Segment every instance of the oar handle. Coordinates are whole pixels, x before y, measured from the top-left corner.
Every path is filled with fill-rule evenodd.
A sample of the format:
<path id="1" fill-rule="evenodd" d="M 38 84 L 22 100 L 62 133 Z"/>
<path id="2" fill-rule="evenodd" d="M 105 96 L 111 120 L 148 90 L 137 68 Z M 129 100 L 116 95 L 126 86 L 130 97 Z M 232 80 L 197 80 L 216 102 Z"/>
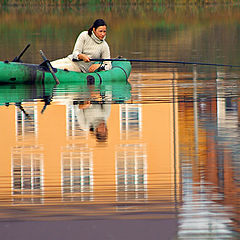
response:
<path id="1" fill-rule="evenodd" d="M 54 72 L 54 71 L 49 61 L 46 57 L 42 50 L 40 50 L 40 53 L 48 68 L 56 82 L 58 85 L 60 83 Z"/>
<path id="2" fill-rule="evenodd" d="M 30 46 L 30 44 L 28 44 L 19 55 L 20 56 L 15 57 L 12 62 L 19 62 L 20 60 L 20 59 L 26 51 Z"/>

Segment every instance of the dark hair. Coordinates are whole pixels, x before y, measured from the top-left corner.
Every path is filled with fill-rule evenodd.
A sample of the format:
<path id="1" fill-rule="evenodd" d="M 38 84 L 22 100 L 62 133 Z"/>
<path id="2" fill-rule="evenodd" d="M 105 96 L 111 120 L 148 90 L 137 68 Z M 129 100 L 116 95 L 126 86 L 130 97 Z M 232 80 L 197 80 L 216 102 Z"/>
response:
<path id="1" fill-rule="evenodd" d="M 103 19 L 97 19 L 89 29 L 88 31 L 88 35 L 91 36 L 93 29 L 94 27 L 96 29 L 100 26 L 107 26 L 107 25 Z"/>

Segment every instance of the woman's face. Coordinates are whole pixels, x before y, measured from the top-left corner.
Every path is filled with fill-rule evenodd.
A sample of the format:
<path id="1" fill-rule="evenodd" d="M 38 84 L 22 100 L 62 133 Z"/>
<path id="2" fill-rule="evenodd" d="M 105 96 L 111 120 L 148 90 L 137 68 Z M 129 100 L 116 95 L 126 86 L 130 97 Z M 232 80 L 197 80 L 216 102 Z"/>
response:
<path id="1" fill-rule="evenodd" d="M 106 30 L 107 30 L 106 26 L 99 26 L 99 27 L 95 29 L 94 27 L 93 30 L 93 31 L 96 36 L 97 37 L 101 40 L 103 40 L 103 39 L 106 35 Z"/>

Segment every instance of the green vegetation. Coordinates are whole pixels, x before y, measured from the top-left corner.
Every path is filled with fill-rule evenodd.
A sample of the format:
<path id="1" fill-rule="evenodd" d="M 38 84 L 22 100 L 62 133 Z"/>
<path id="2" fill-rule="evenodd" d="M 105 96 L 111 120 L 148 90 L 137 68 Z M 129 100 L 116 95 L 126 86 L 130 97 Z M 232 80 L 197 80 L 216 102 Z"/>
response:
<path id="1" fill-rule="evenodd" d="M 192 4 L 203 5 L 208 4 L 206 5 L 213 4 L 220 4 L 224 3 L 225 4 L 240 3 L 240 0 L 0 0 L 0 4 L 3 6 L 4 5 L 36 5 L 36 4 L 44 6 L 59 5 L 93 5 L 110 4 L 108 5 L 117 4 L 129 4 L 133 5 L 140 4 L 144 5 L 155 4 L 185 4 L 187 5 Z"/>

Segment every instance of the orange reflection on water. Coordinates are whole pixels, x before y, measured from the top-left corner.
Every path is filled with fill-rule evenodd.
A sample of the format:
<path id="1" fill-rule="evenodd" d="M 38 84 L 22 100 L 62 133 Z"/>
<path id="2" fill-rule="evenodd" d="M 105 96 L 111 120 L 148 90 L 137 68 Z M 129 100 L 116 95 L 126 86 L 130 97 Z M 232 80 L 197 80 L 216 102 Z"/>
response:
<path id="1" fill-rule="evenodd" d="M 1 141 L 1 147 L 5 157 L 2 160 L 4 166 L 0 171 L 0 176 L 9 176 L 5 184 L 8 194 L 2 191 L 6 199 L 2 205 L 6 205 L 10 208 L 15 205 L 29 207 L 34 206 L 36 217 L 55 216 L 55 210 L 64 216 L 68 214 L 74 218 L 84 216 L 117 214 L 142 212 L 150 217 L 152 213 L 148 213 L 151 207 L 153 211 L 169 211 L 170 216 L 174 211 L 175 191 L 176 180 L 174 176 L 174 144 L 173 107 L 171 103 L 164 103 L 160 105 L 152 104 L 132 103 L 113 104 L 105 102 L 98 104 L 94 102 L 83 109 L 80 101 L 71 101 L 71 93 L 54 96 L 49 106 L 43 111 L 44 103 L 39 101 L 33 102 L 22 102 L 21 107 L 12 105 L 0 108 L 2 136 Z M 91 130 L 99 119 L 105 120 L 108 132 L 107 137 L 103 142 L 98 140 L 95 133 Z M 146 209 L 145 204 L 149 204 L 160 199 L 169 206 L 165 209 L 160 206 L 149 205 Z M 38 204 L 45 206 L 45 210 L 41 214 L 38 210 Z M 70 205 L 76 213 L 71 212 L 63 207 Z M 90 202 L 95 208 L 86 208 Z M 109 98 L 105 93 L 105 101 L 109 101 L 110 93 Z M 34 217 L 26 214 L 25 218 Z M 142 94 L 139 88 L 138 97 Z M 167 90 L 172 94 L 172 89 Z M 76 209 L 81 204 L 82 208 Z M 172 80 L 169 80 L 168 88 Z M 24 217 L 20 215 L 14 217 Z"/>

